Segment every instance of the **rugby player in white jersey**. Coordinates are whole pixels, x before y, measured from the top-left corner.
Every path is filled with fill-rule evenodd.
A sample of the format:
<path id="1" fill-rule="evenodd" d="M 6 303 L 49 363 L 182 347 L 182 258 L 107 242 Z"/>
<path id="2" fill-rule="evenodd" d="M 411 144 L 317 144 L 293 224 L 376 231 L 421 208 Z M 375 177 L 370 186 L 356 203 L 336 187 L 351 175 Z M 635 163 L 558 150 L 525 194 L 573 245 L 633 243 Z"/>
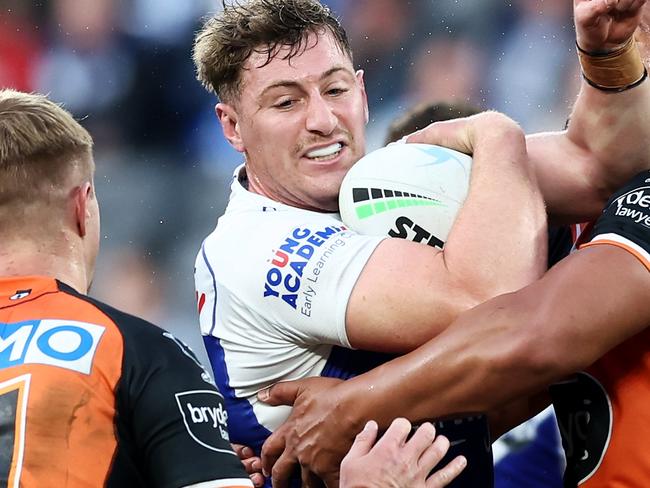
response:
<path id="1" fill-rule="evenodd" d="M 597 214 L 609 194 L 644 163 L 647 134 L 648 84 L 617 93 L 606 92 L 584 83 L 567 131 L 524 137 L 518 126 L 502 115 L 491 113 L 436 126 L 420 135 L 423 142 L 440 144 L 474 154 L 470 193 L 443 251 L 400 239 L 360 236 L 346 230 L 336 214 L 338 190 L 343 175 L 364 153 L 364 128 L 368 115 L 362 71 L 355 71 L 345 32 L 328 10 L 314 0 L 255 0 L 231 5 L 208 21 L 197 37 L 194 55 L 201 81 L 219 96 L 216 112 L 228 141 L 244 155 L 245 162 L 234 175 L 230 202 L 215 231 L 204 241 L 196 263 L 196 281 L 202 330 L 212 365 L 228 404 L 232 440 L 260 449 L 263 440 L 287 417 L 289 409 L 270 408 L 256 400 L 255 393 L 276 381 L 316 375 L 351 377 L 378 361 L 348 348 L 394 353 L 406 353 L 441 332 L 459 313 L 495 295 L 517 289 L 538 278 L 546 261 L 544 208 L 538 187 L 543 195 L 549 212 L 558 220 L 584 220 Z M 629 39 L 638 21 L 639 1 L 627 1 L 606 10 L 593 9 L 577 18 L 578 42 L 587 51 L 615 50 Z M 594 22 L 610 26 L 606 31 L 593 28 Z M 576 2 L 598 6 L 601 0 Z"/>

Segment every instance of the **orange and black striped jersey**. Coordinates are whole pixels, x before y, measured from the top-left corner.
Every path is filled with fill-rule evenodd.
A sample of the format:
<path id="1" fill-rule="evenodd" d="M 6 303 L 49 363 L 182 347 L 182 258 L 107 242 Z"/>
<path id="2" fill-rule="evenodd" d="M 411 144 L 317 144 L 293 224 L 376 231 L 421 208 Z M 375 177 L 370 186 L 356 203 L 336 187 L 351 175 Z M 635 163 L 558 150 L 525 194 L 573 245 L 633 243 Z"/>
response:
<path id="1" fill-rule="evenodd" d="M 0 486 L 15 487 L 125 487 L 140 486 L 177 487 L 215 480 L 210 486 L 239 487 L 253 486 L 228 442 L 227 418 L 220 394 L 205 371 L 188 348 L 164 330 L 76 292 L 61 282 L 45 277 L 0 278 Z"/>
<path id="2" fill-rule="evenodd" d="M 648 328 L 611 350 L 585 371 L 550 388 L 567 458 L 565 486 L 586 488 L 607 487 L 650 487 L 650 456 L 644 445 L 646 439 L 650 438 L 650 411 L 648 407 L 650 395 L 650 323 Z M 644 171 L 610 199 L 602 215 L 596 223 L 590 241 L 580 247 L 603 245 L 615 245 L 631 253 L 650 271 L 650 171 Z"/>

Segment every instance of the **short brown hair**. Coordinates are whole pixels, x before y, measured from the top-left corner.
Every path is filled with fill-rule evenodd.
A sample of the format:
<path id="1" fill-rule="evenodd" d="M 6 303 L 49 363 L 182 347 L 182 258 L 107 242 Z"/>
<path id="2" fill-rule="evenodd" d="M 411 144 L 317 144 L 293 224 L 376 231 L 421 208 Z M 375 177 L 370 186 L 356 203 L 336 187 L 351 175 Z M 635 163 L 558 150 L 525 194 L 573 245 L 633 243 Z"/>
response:
<path id="1" fill-rule="evenodd" d="M 389 127 L 386 139 L 385 144 L 396 141 L 407 135 L 424 128 L 435 122 L 467 117 L 479 113 L 480 109 L 467 104 L 456 102 L 451 103 L 443 102 L 425 102 L 414 107 L 410 110 L 393 121 Z"/>
<path id="2" fill-rule="evenodd" d="M 315 0 L 251 0 L 244 2 L 236 0 L 228 4 L 223 0 L 223 10 L 207 20 L 195 38 L 193 57 L 197 70 L 197 78 L 208 90 L 214 93 L 223 101 L 231 101 L 238 98 L 241 86 L 241 73 L 243 66 L 253 52 L 258 52 L 267 56 L 266 64 L 272 61 L 281 47 L 289 47 L 289 52 L 281 58 L 287 60 L 309 48 L 307 42 L 308 34 L 330 32 L 343 52 L 352 59 L 352 53 L 346 32 L 328 7 Z"/>
<path id="3" fill-rule="evenodd" d="M 49 199 L 48 193 L 58 191 L 75 168 L 80 168 L 91 177 L 94 169 L 92 159 L 92 139 L 88 132 L 75 120 L 70 113 L 40 94 L 30 94 L 3 88 L 0 92 L 0 205 L 20 201 Z"/>

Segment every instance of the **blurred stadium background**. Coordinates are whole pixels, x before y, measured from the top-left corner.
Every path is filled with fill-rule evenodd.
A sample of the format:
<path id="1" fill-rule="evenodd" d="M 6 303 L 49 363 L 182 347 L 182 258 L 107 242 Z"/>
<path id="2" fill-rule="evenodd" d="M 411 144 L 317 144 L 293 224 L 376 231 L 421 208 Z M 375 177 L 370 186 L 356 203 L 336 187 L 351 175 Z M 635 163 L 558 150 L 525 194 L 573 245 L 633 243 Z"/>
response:
<path id="1" fill-rule="evenodd" d="M 204 236 L 212 230 L 226 203 L 231 171 L 242 159 L 223 139 L 213 109 L 216 100 L 195 81 L 190 54 L 193 36 L 204 16 L 220 8 L 220 0 L 0 0 L 0 86 L 49 94 L 52 99 L 65 105 L 91 132 L 96 141 L 97 187 L 102 206 L 102 249 L 92 295 L 171 330 L 192 345 L 205 358 L 198 332 L 192 273 L 195 255 Z M 506 112 L 529 131 L 562 129 L 579 86 L 570 1 L 559 0 L 325 0 L 339 16 L 350 34 L 357 67 L 365 70 L 370 105 L 369 150 L 381 145 L 389 121 L 416 103 L 431 100 L 461 101 Z"/>

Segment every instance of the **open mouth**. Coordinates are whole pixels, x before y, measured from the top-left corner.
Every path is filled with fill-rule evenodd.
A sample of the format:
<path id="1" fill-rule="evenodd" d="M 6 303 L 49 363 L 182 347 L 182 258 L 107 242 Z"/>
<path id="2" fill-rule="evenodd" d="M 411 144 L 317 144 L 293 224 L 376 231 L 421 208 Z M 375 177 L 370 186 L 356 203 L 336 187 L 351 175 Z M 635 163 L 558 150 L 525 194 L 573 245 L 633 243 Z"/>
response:
<path id="1" fill-rule="evenodd" d="M 333 160 L 339 155 L 343 148 L 343 143 L 337 142 L 327 146 L 308 152 L 305 156 L 310 159 L 319 162 Z"/>

